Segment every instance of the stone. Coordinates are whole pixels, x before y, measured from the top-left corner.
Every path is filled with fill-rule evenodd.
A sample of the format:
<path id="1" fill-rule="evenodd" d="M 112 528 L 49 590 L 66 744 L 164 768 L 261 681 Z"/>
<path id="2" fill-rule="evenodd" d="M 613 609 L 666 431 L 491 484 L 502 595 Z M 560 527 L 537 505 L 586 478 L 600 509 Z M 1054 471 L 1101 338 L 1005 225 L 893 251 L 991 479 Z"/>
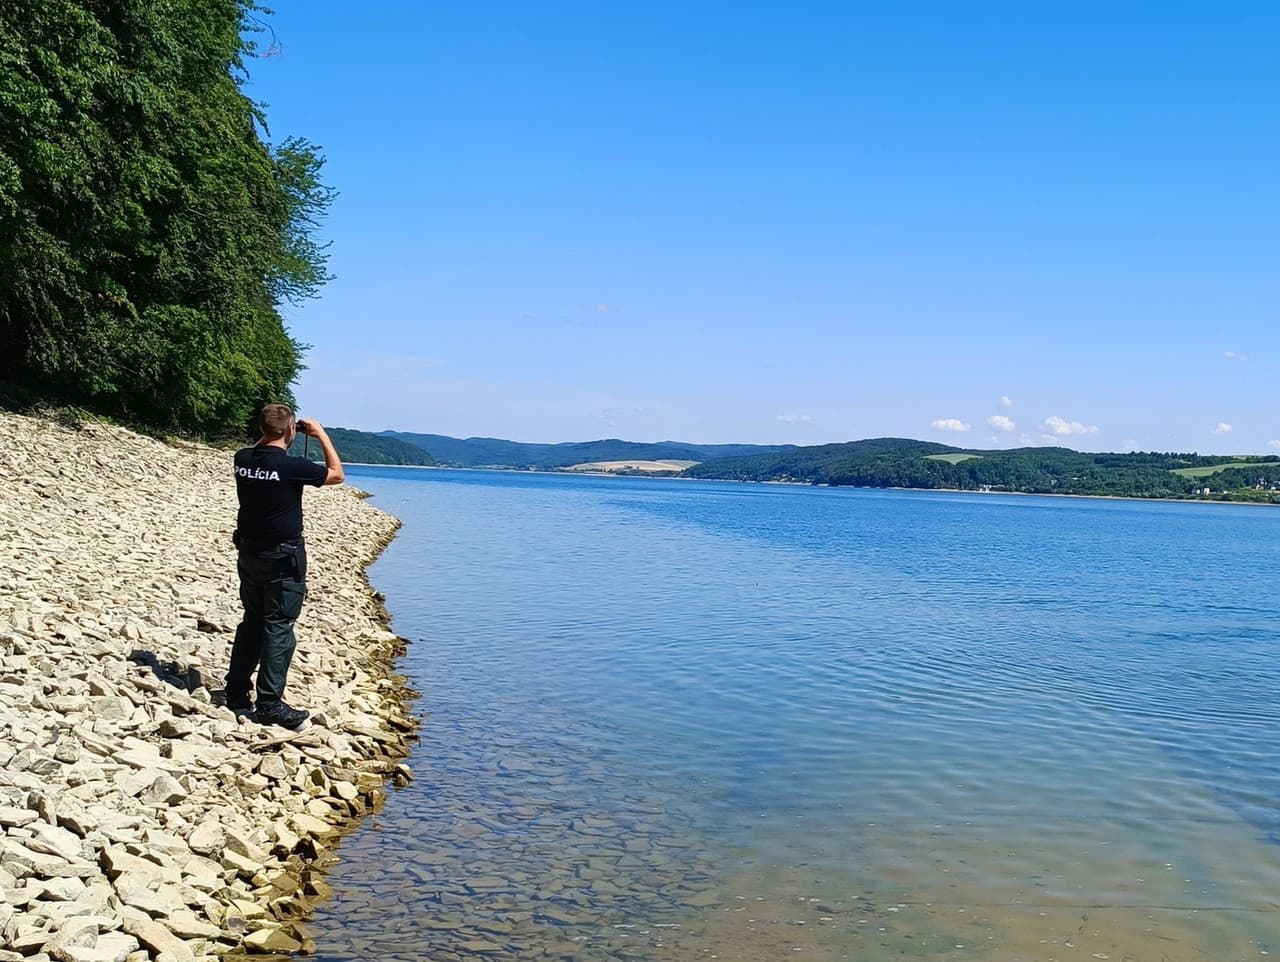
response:
<path id="1" fill-rule="evenodd" d="M 0 838 L 0 865 L 13 865 L 26 870 L 25 874 L 33 873 L 47 878 L 60 877 L 69 874 L 66 870 L 70 863 L 59 856 L 34 850 L 12 838 Z"/>
<path id="2" fill-rule="evenodd" d="M 27 825 L 37 820 L 39 816 L 37 812 L 24 808 L 16 808 L 9 806 L 0 806 L 0 826 L 9 827 L 19 827 Z"/>
<path id="3" fill-rule="evenodd" d="M 117 959 L 126 959 L 139 948 L 139 942 L 135 937 L 124 932 L 116 931 L 100 932 L 97 942 L 97 949 L 114 952 Z"/>
<path id="4" fill-rule="evenodd" d="M 176 719 L 171 718 L 163 720 L 160 724 L 158 732 L 162 737 L 170 739 L 185 739 L 195 734 L 195 727 L 193 723 L 185 719 Z"/>
<path id="5" fill-rule="evenodd" d="M 8 948 L 24 956 L 31 956 L 42 950 L 52 934 L 47 930 L 31 925 L 18 927 L 8 941 Z"/>
<path id="6" fill-rule="evenodd" d="M 212 820 L 199 823 L 186 840 L 191 850 L 203 855 L 213 855 L 220 851 L 224 844 L 225 834 L 220 824 Z"/>
<path id="7" fill-rule="evenodd" d="M 57 855 L 68 861 L 74 860 L 80 857 L 82 844 L 81 838 L 66 829 L 41 822 L 31 825 L 32 836 L 27 843 L 31 850 Z"/>
<path id="8" fill-rule="evenodd" d="M 304 812 L 299 812 L 290 816 L 289 822 L 300 835 L 326 837 L 335 833 L 336 829 L 326 821 Z"/>
<path id="9" fill-rule="evenodd" d="M 259 763 L 257 769 L 258 774 L 270 779 L 279 781 L 289 778 L 289 771 L 287 765 L 279 755 L 265 755 Z"/>
<path id="10" fill-rule="evenodd" d="M 162 773 L 157 776 L 152 783 L 141 791 L 138 795 L 139 800 L 148 805 L 173 805 L 185 799 L 188 794 L 187 790 L 175 779 L 170 774 Z"/>
<path id="11" fill-rule="evenodd" d="M 244 939 L 245 946 L 252 950 L 265 953 L 274 952 L 289 953 L 294 952 L 301 948 L 301 943 L 280 928 L 265 928 L 249 933 Z"/>
<path id="12" fill-rule="evenodd" d="M 219 928 L 197 918 L 195 914 L 188 909 L 184 908 L 173 912 L 167 917 L 165 925 L 176 935 L 184 939 L 193 939 L 197 938 L 214 939 L 218 938 L 221 932 Z"/>
<path id="13" fill-rule="evenodd" d="M 176 884 L 181 881 L 181 873 L 176 867 L 161 865 L 148 859 L 141 858 L 130 853 L 123 846 L 115 845 L 104 848 L 102 855 L 102 863 L 109 876 L 114 880 L 126 872 L 136 879 L 141 879 L 144 885 L 150 886 L 162 883 Z"/>
<path id="14" fill-rule="evenodd" d="M 212 746 L 203 746 L 181 739 L 171 739 L 165 743 L 161 750 L 161 757 L 170 761 L 187 771 L 201 767 L 211 760 L 212 753 Z"/>
<path id="15" fill-rule="evenodd" d="M 75 948 L 79 949 L 96 947 L 99 929 L 97 920 L 89 915 L 65 920 L 44 946 L 44 950 L 57 958 L 62 958 L 61 952 Z"/>
<path id="16" fill-rule="evenodd" d="M 59 962 L 123 962 L 127 957 L 128 953 L 115 948 L 95 946 L 63 946 L 51 951 L 51 955 Z"/>
<path id="17" fill-rule="evenodd" d="M 0 962 L 10 962 L 14 938 L 30 958 L 178 962 L 231 948 L 238 918 L 241 931 L 276 929 L 264 906 L 287 916 L 297 911 L 296 888 L 325 889 L 293 860 L 310 855 L 321 865 L 335 856 L 322 844 L 382 783 L 412 726 L 386 664 L 399 645 L 382 624 L 362 571 L 396 529 L 394 520 L 340 488 L 308 494 L 306 511 L 315 590 L 298 625 L 303 639 L 289 681 L 301 704 L 326 704 L 324 724 L 302 734 L 273 732 L 213 705 L 208 687 L 226 671 L 227 635 L 240 618 L 230 532 L 235 522 L 235 498 L 227 477 L 227 453 L 187 443 L 170 446 L 89 420 L 76 429 L 0 411 L 0 527 L 20 550 L 0 555 L 0 946 Z M 223 868 L 227 831 L 244 843 Z M 281 937 L 308 944 L 287 928 Z M 147 937 L 114 930 L 123 924 Z M 173 468 L 156 476 L 156 462 Z M 194 940 L 187 946 L 171 928 Z"/>
<path id="18" fill-rule="evenodd" d="M 167 954 L 176 962 L 195 962 L 196 957 L 187 944 L 162 925 L 150 919 L 143 919 L 136 916 L 126 916 L 123 925 L 124 932 L 135 937 L 141 944 L 159 953 Z"/>
<path id="19" fill-rule="evenodd" d="M 153 917 L 162 918 L 169 916 L 173 912 L 186 907 L 186 903 L 178 887 L 170 884 L 161 883 L 150 886 L 145 878 L 126 872 L 116 879 L 115 886 L 116 894 L 122 903 L 140 910 Z"/>
<path id="20" fill-rule="evenodd" d="M 228 849 L 222 853 L 222 863 L 223 867 L 234 871 L 246 878 L 251 878 L 263 869 L 262 863 L 247 858 L 232 850 Z"/>
<path id="21" fill-rule="evenodd" d="M 72 877 L 63 877 L 29 882 L 27 887 L 29 891 L 34 890 L 30 897 L 59 901 L 75 901 L 84 894 L 86 886 L 80 879 Z"/>
<path id="22" fill-rule="evenodd" d="M 100 820 L 74 799 L 65 797 L 60 803 L 57 814 L 57 820 L 59 825 L 79 837 L 84 838 L 97 829 Z"/>
<path id="23" fill-rule="evenodd" d="M 105 721 L 121 720 L 129 718 L 133 715 L 134 705 L 127 697 L 118 696 L 104 696 L 91 699 L 90 709 L 94 717 Z"/>
<path id="24" fill-rule="evenodd" d="M 228 831 L 225 835 L 225 848 L 243 857 L 254 864 L 261 865 L 265 863 L 268 857 L 267 853 L 246 835 L 238 832 Z"/>

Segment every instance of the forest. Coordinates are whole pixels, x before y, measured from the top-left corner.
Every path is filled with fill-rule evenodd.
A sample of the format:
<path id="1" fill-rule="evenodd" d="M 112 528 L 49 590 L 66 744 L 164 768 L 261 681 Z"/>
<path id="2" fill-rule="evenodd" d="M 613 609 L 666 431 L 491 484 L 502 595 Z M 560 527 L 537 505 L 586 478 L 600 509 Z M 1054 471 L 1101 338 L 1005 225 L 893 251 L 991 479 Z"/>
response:
<path id="1" fill-rule="evenodd" d="M 439 464 L 457 467 L 488 467 L 551 470 L 588 462 L 623 460 L 670 460 L 703 461 L 708 459 L 773 453 L 788 449 L 792 446 L 736 444 L 703 445 L 669 441 L 646 443 L 609 439 L 581 442 L 551 443 L 533 443 L 478 437 L 462 439 L 442 435 L 387 431 L 379 435 L 405 441 L 429 452 Z"/>
<path id="2" fill-rule="evenodd" d="M 425 449 L 393 437 L 356 430 L 340 428 L 328 428 L 327 432 L 343 462 L 349 464 L 375 464 L 421 466 L 431 466 L 437 462 Z M 289 449 L 289 453 L 296 456 L 308 456 L 315 461 L 323 461 L 323 453 L 318 443 L 298 434 Z"/>
<path id="3" fill-rule="evenodd" d="M 460 439 L 442 435 L 386 431 L 378 433 L 336 428 L 329 431 L 345 461 L 380 464 L 430 464 L 468 468 L 479 467 L 553 471 L 590 461 L 651 460 L 699 460 L 680 475 L 687 478 L 887 488 L 908 488 L 1155 498 L 1280 502 L 1280 456 L 1226 456 L 1167 452 L 1087 453 L 1060 447 L 1038 447 L 1003 450 L 967 450 L 935 442 L 898 438 L 881 438 L 804 447 L 789 445 L 705 445 L 676 442 L 641 443 L 612 439 L 554 444 L 534 444 L 491 438 Z"/>
<path id="4" fill-rule="evenodd" d="M 1205 498 L 1280 501 L 1280 493 L 1269 489 L 1280 484 L 1280 458 L 1256 456 L 1233 458 L 1185 453 L 1086 453 L 1058 447 L 1025 448 L 999 451 L 968 451 L 936 443 L 892 438 L 882 438 L 838 444 L 797 448 L 786 452 L 706 461 L 684 471 L 685 477 L 729 480 L 782 481 L 839 486 L 980 490 L 1032 493 L 1172 498 Z M 1191 474 L 1176 473 L 1189 469 L 1202 469 Z"/>
<path id="5" fill-rule="evenodd" d="M 150 427 L 205 437 L 240 436 L 265 400 L 289 400 L 305 347 L 288 332 L 280 308 L 312 297 L 327 279 L 326 253 L 315 232 L 334 195 L 320 178 L 323 159 L 317 147 L 302 138 L 271 139 L 264 108 L 245 93 L 248 67 L 270 35 L 265 11 L 250 0 L 112 0 L 7 0 L 0 8 L 0 358 L 0 394 L 11 404 L 63 403 Z"/>

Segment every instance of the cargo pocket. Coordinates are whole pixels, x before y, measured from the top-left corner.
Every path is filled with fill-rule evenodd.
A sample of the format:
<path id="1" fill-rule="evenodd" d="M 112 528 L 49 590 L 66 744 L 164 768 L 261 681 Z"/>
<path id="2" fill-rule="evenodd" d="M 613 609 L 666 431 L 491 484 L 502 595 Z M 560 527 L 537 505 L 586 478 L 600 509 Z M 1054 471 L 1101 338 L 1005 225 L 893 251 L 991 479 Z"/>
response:
<path id="1" fill-rule="evenodd" d="M 291 622 L 296 621 L 300 614 L 306 593 L 305 582 L 287 577 L 281 580 L 281 614 L 282 618 Z"/>

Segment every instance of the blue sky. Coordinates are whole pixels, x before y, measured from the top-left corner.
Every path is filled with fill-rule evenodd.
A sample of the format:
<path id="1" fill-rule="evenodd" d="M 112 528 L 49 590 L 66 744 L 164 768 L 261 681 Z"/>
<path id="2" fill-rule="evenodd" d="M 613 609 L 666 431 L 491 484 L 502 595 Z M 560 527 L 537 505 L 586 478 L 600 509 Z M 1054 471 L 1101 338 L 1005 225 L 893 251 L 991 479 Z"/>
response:
<path id="1" fill-rule="evenodd" d="M 272 18 L 280 54 L 250 63 L 249 95 L 267 103 L 273 138 L 302 134 L 325 148 L 327 180 L 341 193 L 325 226 L 336 278 L 318 299 L 288 313 L 294 334 L 312 346 L 297 392 L 304 411 L 332 425 L 553 441 L 604 438 L 815 443 L 894 434 L 984 448 L 1055 442 L 1087 450 L 1147 449 L 1253 453 L 1280 450 L 1279 263 L 1280 7 L 1274 4 L 742 3 L 387 2 L 356 8 L 323 0 L 277 0 Z"/>

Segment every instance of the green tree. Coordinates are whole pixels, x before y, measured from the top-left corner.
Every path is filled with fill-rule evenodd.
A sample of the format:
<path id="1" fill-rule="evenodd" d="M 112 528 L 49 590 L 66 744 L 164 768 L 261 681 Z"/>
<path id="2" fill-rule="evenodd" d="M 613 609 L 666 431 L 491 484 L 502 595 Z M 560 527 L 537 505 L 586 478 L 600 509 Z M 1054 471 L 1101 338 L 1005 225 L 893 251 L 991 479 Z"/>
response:
<path id="1" fill-rule="evenodd" d="M 242 92 L 246 61 L 255 54 L 254 29 L 259 8 L 250 0 L 7 0 L 0 12 L 0 380 L 22 398 L 67 401 L 155 426 L 212 435 L 237 433 L 251 411 L 266 399 L 287 398 L 304 349 L 285 329 L 279 307 L 312 296 L 327 279 L 324 248 L 315 241 L 315 228 L 334 197 L 319 179 L 323 158 L 313 145 L 297 138 L 270 145 L 262 109 Z"/>

